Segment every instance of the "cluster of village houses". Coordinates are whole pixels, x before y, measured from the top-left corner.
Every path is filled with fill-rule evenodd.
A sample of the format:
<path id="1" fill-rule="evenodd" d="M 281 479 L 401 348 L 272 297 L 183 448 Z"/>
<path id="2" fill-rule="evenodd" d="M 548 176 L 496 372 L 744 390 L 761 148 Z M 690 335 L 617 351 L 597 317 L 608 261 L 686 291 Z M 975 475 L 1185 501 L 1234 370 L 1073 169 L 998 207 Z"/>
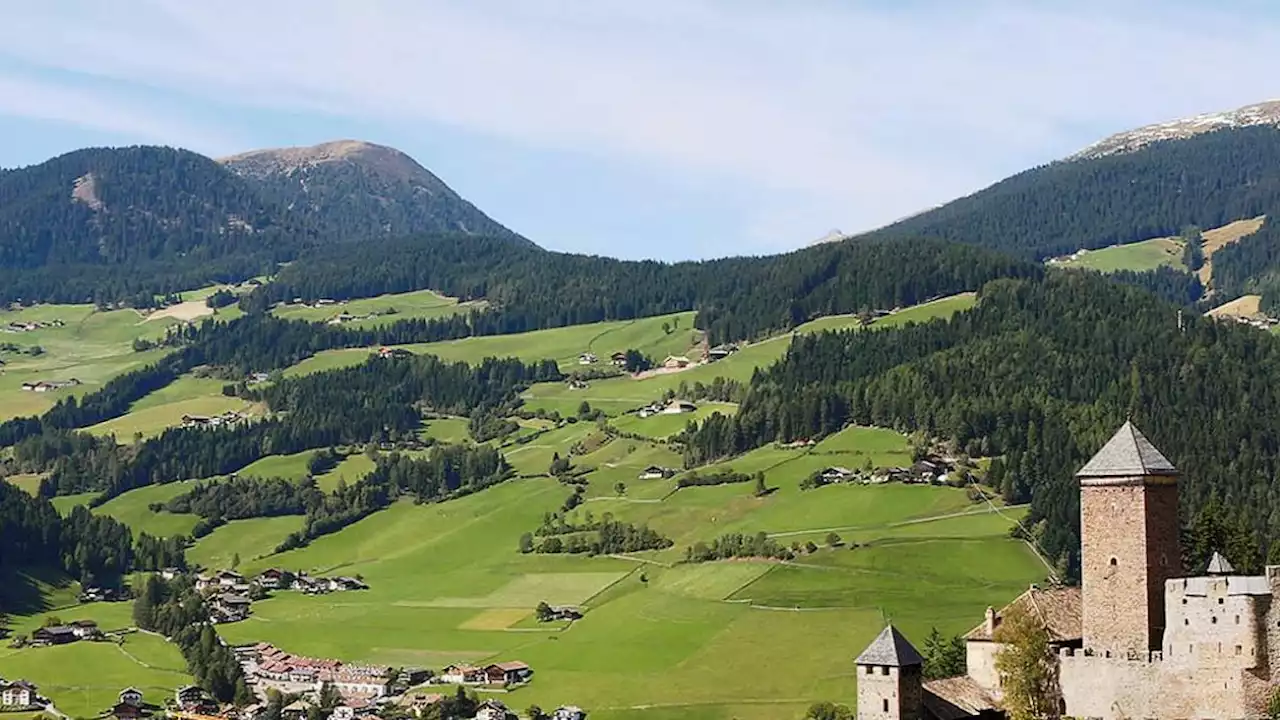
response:
<path id="1" fill-rule="evenodd" d="M 738 346 L 729 344 L 712 347 L 705 355 L 706 362 L 713 362 L 727 357 L 738 350 Z M 665 358 L 659 366 L 669 369 L 678 369 L 685 368 L 695 363 L 686 356 L 671 355 Z M 593 365 L 599 362 L 599 357 L 593 352 L 583 352 L 578 357 L 578 364 L 584 366 Z M 626 363 L 626 352 L 615 352 L 610 357 L 610 363 L 616 367 L 623 367 Z"/>
<path id="2" fill-rule="evenodd" d="M 819 473 L 824 484 L 850 483 L 871 484 L 879 484 L 891 482 L 898 482 L 906 484 L 928 484 L 939 485 L 948 483 L 956 470 L 954 464 L 947 459 L 937 456 L 930 456 L 914 463 L 909 467 L 881 467 L 869 471 L 857 470 L 836 466 L 825 468 Z"/>
<path id="3" fill-rule="evenodd" d="M 62 327 L 66 324 L 61 319 L 55 319 L 50 321 L 14 321 L 0 327 L 0 331 L 12 333 L 30 332 L 42 329 L 56 327 Z"/>
<path id="4" fill-rule="evenodd" d="M 184 414 L 182 417 L 182 427 L 214 427 L 229 426 L 248 418 L 248 416 L 242 413 L 234 411 L 229 411 L 219 415 L 210 416 L 188 415 Z"/>
<path id="5" fill-rule="evenodd" d="M 31 381 L 22 383 L 21 388 L 24 391 L 37 392 L 48 392 L 78 386 L 82 382 L 75 378 L 59 381 Z"/>
<path id="6" fill-rule="evenodd" d="M 368 589 L 368 585 L 358 578 L 350 577 L 315 577 L 302 572 L 292 572 L 275 568 L 262 571 L 255 579 L 250 580 L 238 572 L 227 570 L 210 575 L 199 575 L 195 581 L 195 590 L 207 596 L 211 620 L 215 623 L 230 623 L 247 619 L 251 611 L 252 597 L 255 585 L 262 590 L 293 590 L 313 595 L 323 594 L 331 592 Z M 177 575 L 179 571 L 168 569 L 161 574 L 169 579 Z"/>
<path id="7" fill-rule="evenodd" d="M 265 698 L 267 690 L 273 689 L 287 695 L 300 695 L 304 698 L 284 708 L 284 716 L 304 715 L 309 706 L 309 700 L 317 697 L 326 683 L 342 696 L 344 702 L 334 712 L 330 720 L 373 720 L 380 705 L 398 704 L 417 714 L 444 699 L 444 695 L 436 693 L 405 694 L 407 688 L 427 684 L 445 684 L 508 688 L 526 683 L 531 679 L 533 671 L 526 663 L 514 661 L 477 666 L 458 664 L 447 666 L 437 675 L 421 668 L 406 668 L 397 675 L 391 667 L 350 664 L 338 660 L 315 658 L 291 654 L 266 642 L 235 649 L 248 683 L 260 698 Z M 479 720 L 507 720 L 516 716 L 499 700 L 487 700 L 479 704 L 475 717 Z M 552 715 L 553 720 L 585 720 L 586 713 L 573 705 L 558 708 Z"/>

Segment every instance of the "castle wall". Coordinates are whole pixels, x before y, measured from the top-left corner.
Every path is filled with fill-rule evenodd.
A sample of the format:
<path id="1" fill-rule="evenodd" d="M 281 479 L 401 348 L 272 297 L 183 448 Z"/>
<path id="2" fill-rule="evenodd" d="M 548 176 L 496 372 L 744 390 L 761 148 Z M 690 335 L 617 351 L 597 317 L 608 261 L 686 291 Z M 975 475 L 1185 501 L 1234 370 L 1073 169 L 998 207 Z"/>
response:
<path id="1" fill-rule="evenodd" d="M 1260 717 L 1256 700 L 1266 683 L 1247 671 L 1228 667 L 1181 669 L 1159 660 L 1159 653 L 1153 653 L 1155 660 L 1086 655 L 1083 651 L 1067 650 L 1060 657 L 1060 680 L 1066 716 L 1082 718 L 1144 718 L 1212 720 Z"/>
<path id="2" fill-rule="evenodd" d="M 1267 641 L 1266 622 L 1271 603 L 1270 591 L 1262 577 L 1213 576 L 1171 580 L 1167 583 L 1165 599 L 1170 624 L 1164 636 L 1163 658 L 1167 665 L 1185 669 L 1223 667 L 1246 669 L 1265 667 L 1267 663 Z"/>
<path id="3" fill-rule="evenodd" d="M 1153 618 L 1149 598 L 1150 584 L 1147 564 L 1149 556 L 1146 513 L 1146 491 L 1141 478 L 1131 478 L 1128 484 L 1113 484 L 1081 487 L 1083 647 L 1116 652 L 1151 649 Z"/>

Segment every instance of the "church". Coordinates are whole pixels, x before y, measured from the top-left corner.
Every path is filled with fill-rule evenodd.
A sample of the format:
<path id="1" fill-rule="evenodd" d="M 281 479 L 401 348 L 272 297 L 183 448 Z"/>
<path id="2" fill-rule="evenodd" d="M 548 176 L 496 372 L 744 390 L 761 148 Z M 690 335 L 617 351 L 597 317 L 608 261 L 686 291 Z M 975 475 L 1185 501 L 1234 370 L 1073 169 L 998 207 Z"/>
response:
<path id="1" fill-rule="evenodd" d="M 1266 707 L 1280 676 L 1280 566 L 1268 566 L 1262 576 L 1237 575 L 1227 559 L 1216 553 L 1203 576 L 1185 576 L 1181 564 L 1178 512 L 1178 470 L 1128 421 L 1079 472 L 1082 550 L 1081 587 L 1030 588 L 999 613 L 989 607 L 984 620 L 966 635 L 967 675 L 939 680 L 923 680 L 921 655 L 897 629 L 888 625 L 857 659 L 857 717 L 861 720 L 949 720 L 1000 718 L 1001 688 L 994 660 L 1001 647 L 995 638 L 1002 616 L 1016 606 L 1043 622 L 1056 655 L 1062 716 L 1077 718 L 1233 719 L 1266 717 Z"/>

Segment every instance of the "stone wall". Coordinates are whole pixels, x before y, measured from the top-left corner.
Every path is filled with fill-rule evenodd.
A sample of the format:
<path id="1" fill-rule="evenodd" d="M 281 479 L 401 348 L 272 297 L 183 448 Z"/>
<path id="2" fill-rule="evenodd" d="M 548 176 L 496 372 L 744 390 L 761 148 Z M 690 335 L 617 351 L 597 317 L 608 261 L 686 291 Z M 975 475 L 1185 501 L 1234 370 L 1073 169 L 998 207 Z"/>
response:
<path id="1" fill-rule="evenodd" d="M 1270 607 L 1270 595 L 1245 594 L 1231 585 L 1250 583 L 1261 578 L 1229 577 L 1201 577 L 1172 580 L 1167 583 L 1165 600 L 1170 624 L 1164 636 L 1163 658 L 1166 664 L 1180 668 L 1233 667 L 1239 669 L 1265 667 L 1267 663 L 1266 615 Z"/>
<path id="2" fill-rule="evenodd" d="M 1151 620 L 1148 596 L 1147 547 L 1145 535 L 1145 490 L 1140 478 L 1134 478 L 1134 484 L 1120 485 L 1082 486 L 1081 498 L 1083 645 L 1087 648 L 1120 652 L 1132 649 L 1149 650 Z"/>
<path id="3" fill-rule="evenodd" d="M 990 689 L 998 688 L 999 678 L 995 666 L 995 657 L 1001 644 L 993 642 L 971 640 L 966 643 L 966 652 L 967 674 L 982 687 Z"/>
<path id="4" fill-rule="evenodd" d="M 1078 718 L 1178 718 L 1224 720 L 1259 717 L 1253 699 L 1257 696 L 1259 679 L 1247 671 L 1224 667 L 1193 670 L 1178 669 L 1158 660 L 1107 657 L 1066 650 L 1060 657 L 1060 682 L 1067 716 Z"/>

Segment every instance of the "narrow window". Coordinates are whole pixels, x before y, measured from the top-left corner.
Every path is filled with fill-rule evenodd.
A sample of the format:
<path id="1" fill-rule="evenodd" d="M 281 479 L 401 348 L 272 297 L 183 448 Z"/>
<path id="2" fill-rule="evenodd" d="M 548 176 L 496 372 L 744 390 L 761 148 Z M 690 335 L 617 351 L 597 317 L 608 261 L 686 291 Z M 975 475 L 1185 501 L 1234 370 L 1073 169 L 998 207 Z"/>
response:
<path id="1" fill-rule="evenodd" d="M 882 666 L 881 669 L 881 675 L 885 676 L 889 675 L 889 667 L 887 666 Z"/>
<path id="2" fill-rule="evenodd" d="M 1211 624 L 1217 624 L 1217 622 L 1218 618 L 1215 616 L 1211 618 Z"/>
<path id="3" fill-rule="evenodd" d="M 1242 654 L 1242 646 L 1240 645 L 1236 645 L 1235 648 L 1235 655 L 1237 656 L 1241 656 Z"/>
<path id="4" fill-rule="evenodd" d="M 1240 624 L 1240 616 L 1238 615 L 1236 615 L 1234 619 L 1235 619 L 1235 624 Z"/>
<path id="5" fill-rule="evenodd" d="M 865 674 L 869 675 L 873 673 L 873 666 L 869 665 L 868 665 L 866 666 L 865 667 Z"/>
<path id="6" fill-rule="evenodd" d="M 889 711 L 889 703 L 888 699 L 883 699 L 882 702 L 883 712 L 888 713 Z"/>
<path id="7" fill-rule="evenodd" d="M 1112 567 L 1116 567 L 1118 562 L 1116 557 L 1111 557 L 1109 563 Z"/>
<path id="8" fill-rule="evenodd" d="M 1223 598 L 1219 598 L 1218 600 L 1218 604 L 1220 605 L 1224 604 L 1224 600 Z"/>

